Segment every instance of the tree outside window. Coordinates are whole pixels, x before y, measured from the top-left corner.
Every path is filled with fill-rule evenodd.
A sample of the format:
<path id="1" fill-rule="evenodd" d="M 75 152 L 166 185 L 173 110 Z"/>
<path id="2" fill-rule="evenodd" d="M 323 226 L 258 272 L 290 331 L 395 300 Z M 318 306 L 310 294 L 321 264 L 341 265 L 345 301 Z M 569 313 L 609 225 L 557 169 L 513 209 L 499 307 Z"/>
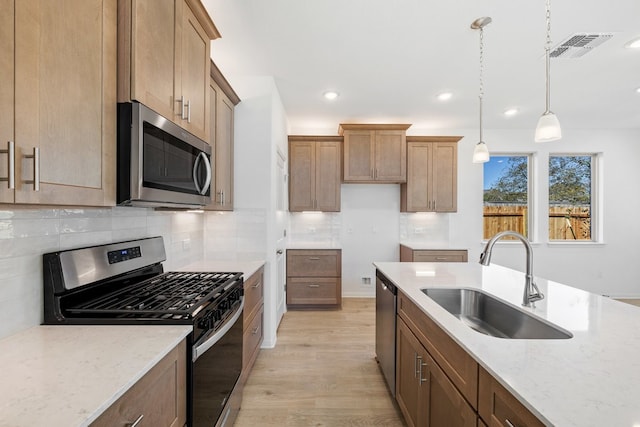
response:
<path id="1" fill-rule="evenodd" d="M 593 155 L 550 155 L 549 160 L 549 240 L 588 241 L 592 240 L 592 173 Z"/>
<path id="2" fill-rule="evenodd" d="M 484 163 L 483 227 L 483 239 L 489 239 L 498 232 L 509 230 L 516 231 L 527 237 L 529 236 L 529 214 L 530 210 L 529 201 L 529 155 L 492 155 L 488 163 Z"/>

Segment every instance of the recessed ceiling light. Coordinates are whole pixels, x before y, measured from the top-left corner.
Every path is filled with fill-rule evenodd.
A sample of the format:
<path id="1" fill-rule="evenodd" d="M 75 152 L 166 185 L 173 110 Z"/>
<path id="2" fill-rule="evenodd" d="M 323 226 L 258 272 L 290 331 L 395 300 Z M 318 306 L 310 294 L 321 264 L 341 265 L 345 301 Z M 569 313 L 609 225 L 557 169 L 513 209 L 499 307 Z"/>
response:
<path id="1" fill-rule="evenodd" d="M 631 49 L 640 49 L 640 37 L 639 37 L 630 41 L 625 44 L 625 47 Z"/>
<path id="2" fill-rule="evenodd" d="M 339 93 L 334 91 L 327 91 L 323 93 L 323 95 L 324 97 L 329 100 L 333 100 L 337 98 L 339 95 Z"/>
<path id="3" fill-rule="evenodd" d="M 508 117 L 516 115 L 519 111 L 517 108 L 509 108 L 505 110 L 504 110 L 503 114 Z"/>
<path id="4" fill-rule="evenodd" d="M 637 89 L 636 87 L 636 92 L 639 93 L 640 93 L 640 87 L 638 87 Z"/>
<path id="5" fill-rule="evenodd" d="M 450 92 L 444 92 L 437 95 L 438 100 L 445 101 L 451 99 L 452 95 L 452 93 Z"/>

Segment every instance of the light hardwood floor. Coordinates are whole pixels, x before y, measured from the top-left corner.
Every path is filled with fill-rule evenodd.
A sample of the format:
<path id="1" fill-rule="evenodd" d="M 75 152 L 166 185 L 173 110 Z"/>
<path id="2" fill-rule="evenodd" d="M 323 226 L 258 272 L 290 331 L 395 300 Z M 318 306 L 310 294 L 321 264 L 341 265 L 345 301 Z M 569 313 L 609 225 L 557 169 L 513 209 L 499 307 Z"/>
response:
<path id="1" fill-rule="evenodd" d="M 286 313 L 278 330 L 276 347 L 272 349 L 262 349 L 244 388 L 242 406 L 234 427 L 277 426 L 303 427 L 308 426 L 323 427 L 364 426 L 405 427 L 402 415 L 394 404 L 375 359 L 375 298 L 345 298 L 342 310 L 328 311 L 290 311 Z"/>

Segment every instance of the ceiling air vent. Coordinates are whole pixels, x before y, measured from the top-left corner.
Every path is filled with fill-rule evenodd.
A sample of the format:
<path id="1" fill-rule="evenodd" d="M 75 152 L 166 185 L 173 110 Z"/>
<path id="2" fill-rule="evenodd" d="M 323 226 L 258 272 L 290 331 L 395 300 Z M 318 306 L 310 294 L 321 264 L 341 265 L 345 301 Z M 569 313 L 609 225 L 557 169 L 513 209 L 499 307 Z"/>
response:
<path id="1" fill-rule="evenodd" d="M 583 56 L 598 46 L 610 39 L 614 35 L 611 33 L 576 33 L 567 38 L 567 39 L 558 45 L 549 53 L 552 58 L 577 58 Z"/>

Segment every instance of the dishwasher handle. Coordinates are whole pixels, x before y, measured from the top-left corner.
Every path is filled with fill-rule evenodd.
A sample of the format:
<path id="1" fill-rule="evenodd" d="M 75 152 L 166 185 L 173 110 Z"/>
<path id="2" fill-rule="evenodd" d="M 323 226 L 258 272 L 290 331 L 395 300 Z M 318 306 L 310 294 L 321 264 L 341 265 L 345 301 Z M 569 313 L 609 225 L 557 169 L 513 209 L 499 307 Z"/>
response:
<path id="1" fill-rule="evenodd" d="M 378 270 L 376 270 L 376 277 L 381 283 L 383 289 L 387 291 L 388 291 L 394 295 L 397 295 L 397 287 L 385 276 Z"/>

